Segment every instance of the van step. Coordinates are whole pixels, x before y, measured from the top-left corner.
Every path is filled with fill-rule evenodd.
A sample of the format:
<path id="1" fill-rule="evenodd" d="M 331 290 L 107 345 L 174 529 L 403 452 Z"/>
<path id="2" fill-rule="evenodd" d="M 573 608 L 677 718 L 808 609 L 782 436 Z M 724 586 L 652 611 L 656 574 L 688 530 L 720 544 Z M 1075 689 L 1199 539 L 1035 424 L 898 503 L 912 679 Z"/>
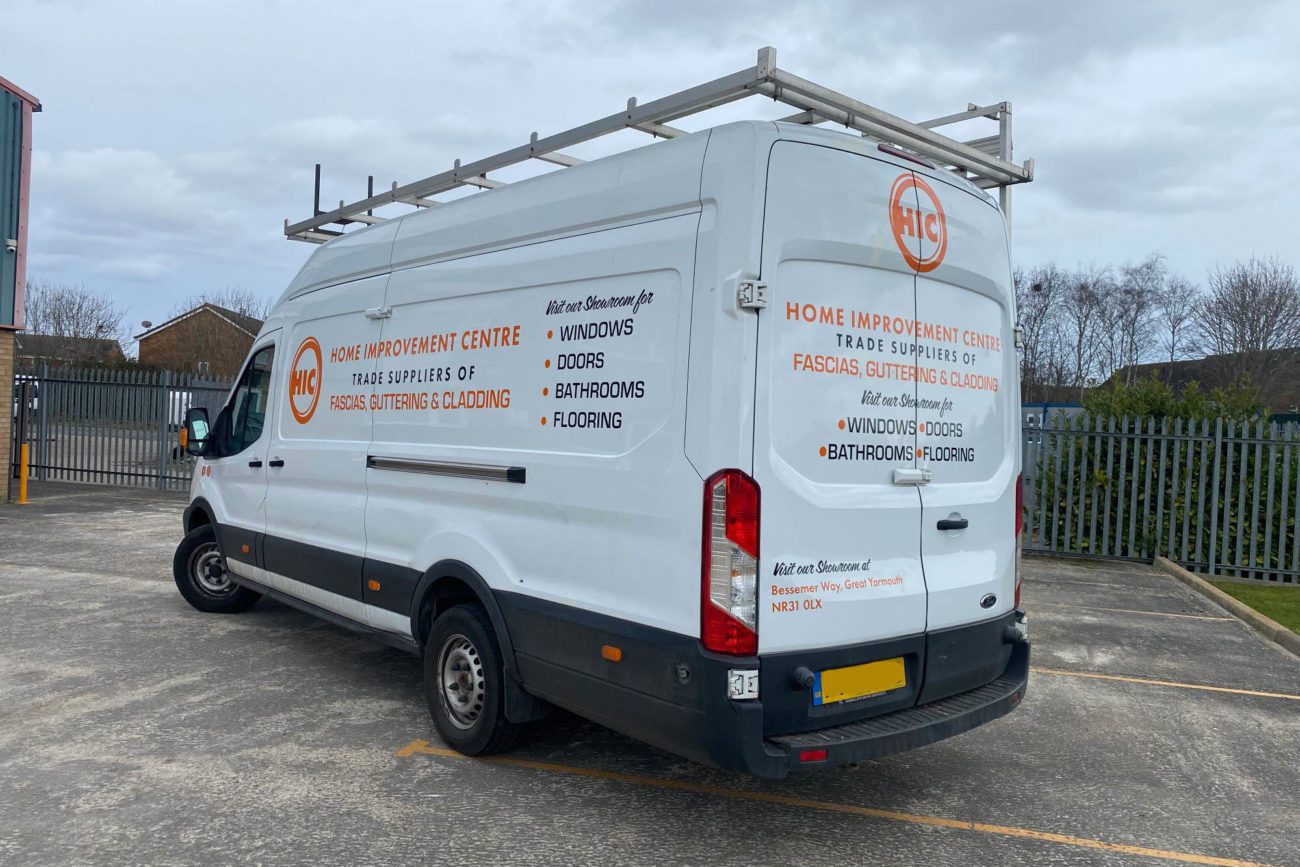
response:
<path id="1" fill-rule="evenodd" d="M 923 705 L 904 709 L 880 716 L 815 731 L 769 737 L 768 741 L 790 751 L 821 747 L 885 737 L 928 727 L 952 718 L 976 711 L 1002 699 L 1024 686 L 1023 676 L 1005 675 L 981 687 Z"/>

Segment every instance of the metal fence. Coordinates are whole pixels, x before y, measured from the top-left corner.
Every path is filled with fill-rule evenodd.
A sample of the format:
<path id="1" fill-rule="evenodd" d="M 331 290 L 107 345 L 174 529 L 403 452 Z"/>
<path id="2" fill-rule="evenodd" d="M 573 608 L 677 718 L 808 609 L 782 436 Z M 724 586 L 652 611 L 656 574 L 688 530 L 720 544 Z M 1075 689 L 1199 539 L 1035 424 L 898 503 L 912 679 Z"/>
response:
<path id="1" fill-rule="evenodd" d="M 1077 417 L 1052 417 L 1044 427 L 1023 430 L 1026 534 L 1025 550 L 1149 561 L 1159 554 L 1193 571 L 1292 585 L 1300 583 L 1300 426 L 1224 420 Z"/>
<path id="2" fill-rule="evenodd" d="M 14 442 L 29 442 L 29 478 L 157 488 L 161 490 L 187 490 L 194 461 L 179 448 L 179 432 L 189 406 L 206 406 L 212 416 L 224 404 L 231 382 L 155 371 L 43 367 L 15 372 Z M 19 449 L 12 450 L 16 462 Z"/>

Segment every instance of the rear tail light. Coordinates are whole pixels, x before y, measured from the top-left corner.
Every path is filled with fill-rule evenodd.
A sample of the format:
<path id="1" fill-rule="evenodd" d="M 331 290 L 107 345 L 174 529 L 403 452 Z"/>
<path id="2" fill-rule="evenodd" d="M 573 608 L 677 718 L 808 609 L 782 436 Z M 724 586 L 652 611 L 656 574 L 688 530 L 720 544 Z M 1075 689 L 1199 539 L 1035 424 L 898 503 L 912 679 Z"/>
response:
<path id="1" fill-rule="evenodd" d="M 814 750 L 804 750 L 800 752 L 800 763 L 813 763 L 826 761 L 828 757 L 828 751 L 824 749 L 818 749 Z"/>
<path id="2" fill-rule="evenodd" d="M 1023 475 L 1018 475 L 1016 480 L 1015 493 L 1015 533 L 1018 544 L 1023 530 L 1024 521 L 1023 500 Z"/>
<path id="3" fill-rule="evenodd" d="M 1019 610 L 1021 606 L 1021 539 L 1024 522 L 1023 495 L 1023 474 L 1017 476 L 1015 488 L 1015 561 L 1014 565 L 1015 575 L 1014 608 Z"/>
<path id="4" fill-rule="evenodd" d="M 722 470 L 710 477 L 705 484 L 703 542 L 701 640 L 706 650 L 734 655 L 753 656 L 757 651 L 757 576 L 759 545 L 759 488 L 754 480 L 739 470 Z"/>

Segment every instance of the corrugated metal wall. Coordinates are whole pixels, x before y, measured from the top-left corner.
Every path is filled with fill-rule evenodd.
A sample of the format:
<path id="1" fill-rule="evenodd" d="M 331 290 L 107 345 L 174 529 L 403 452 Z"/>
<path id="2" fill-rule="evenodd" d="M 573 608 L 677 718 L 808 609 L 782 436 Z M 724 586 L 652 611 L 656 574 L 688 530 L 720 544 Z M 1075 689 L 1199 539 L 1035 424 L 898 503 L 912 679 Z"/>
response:
<path id="1" fill-rule="evenodd" d="M 7 239 L 17 239 L 21 185 L 24 103 L 15 96 L 0 88 L 0 244 Z M 0 248 L 0 324 L 13 323 L 17 259 L 16 254 Z"/>

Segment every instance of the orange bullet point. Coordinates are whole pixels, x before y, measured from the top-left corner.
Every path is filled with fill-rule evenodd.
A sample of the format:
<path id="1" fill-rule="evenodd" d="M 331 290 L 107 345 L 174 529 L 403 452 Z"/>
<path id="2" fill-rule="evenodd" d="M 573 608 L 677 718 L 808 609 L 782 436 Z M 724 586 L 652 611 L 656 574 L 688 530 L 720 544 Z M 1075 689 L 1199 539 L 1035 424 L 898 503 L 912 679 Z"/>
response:
<path id="1" fill-rule="evenodd" d="M 838 423 L 838 427 L 840 430 L 844 430 L 846 426 L 845 420 L 841 419 Z"/>
<path id="2" fill-rule="evenodd" d="M 827 449 L 824 445 L 819 449 L 819 453 L 821 457 L 826 457 L 827 453 Z"/>
<path id="3" fill-rule="evenodd" d="M 541 425 L 543 426 L 547 425 L 547 420 L 545 416 L 542 416 L 540 420 Z"/>
<path id="4" fill-rule="evenodd" d="M 546 359 L 544 363 L 544 367 L 548 368 L 552 365 L 549 359 Z"/>
<path id="5" fill-rule="evenodd" d="M 549 388 L 545 386 L 542 390 L 542 393 L 544 397 L 549 395 Z"/>
<path id="6" fill-rule="evenodd" d="M 553 330 L 548 330 L 547 335 L 548 340 L 553 338 Z"/>

